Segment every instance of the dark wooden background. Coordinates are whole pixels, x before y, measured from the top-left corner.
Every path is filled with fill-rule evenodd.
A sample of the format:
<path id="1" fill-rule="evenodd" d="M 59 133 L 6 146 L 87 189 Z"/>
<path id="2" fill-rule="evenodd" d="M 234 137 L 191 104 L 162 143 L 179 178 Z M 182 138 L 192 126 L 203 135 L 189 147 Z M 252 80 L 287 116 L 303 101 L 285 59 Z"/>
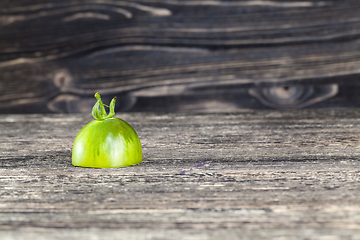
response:
<path id="1" fill-rule="evenodd" d="M 117 111 L 143 111 L 174 112 L 195 111 L 212 112 L 227 111 L 234 112 L 249 109 L 340 108 L 356 108 L 360 106 L 360 1 L 356 0 L 288 0 L 284 1 L 180 0 L 136 0 L 132 1 L 104 0 L 15 0 L 0 0 L 0 113 L 40 113 L 57 112 L 66 113 L 89 112 L 94 102 L 93 94 L 99 90 L 106 102 L 115 95 L 119 98 Z"/>

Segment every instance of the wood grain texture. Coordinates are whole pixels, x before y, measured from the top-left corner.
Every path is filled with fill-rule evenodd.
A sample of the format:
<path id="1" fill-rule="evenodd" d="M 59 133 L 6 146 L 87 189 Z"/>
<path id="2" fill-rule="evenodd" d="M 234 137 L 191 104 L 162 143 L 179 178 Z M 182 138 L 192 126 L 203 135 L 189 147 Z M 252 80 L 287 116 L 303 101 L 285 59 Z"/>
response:
<path id="1" fill-rule="evenodd" d="M 360 51 L 359 36 L 360 23 L 359 18 L 360 5 L 358 1 L 349 0 L 301 1 L 208 1 L 147 0 L 121 1 L 111 0 L 63 1 L 49 0 L 27 1 L 6 1 L 0 2 L 0 113 L 88 112 L 93 103 L 93 94 L 98 91 L 109 98 L 117 95 L 121 101 L 117 110 L 128 111 L 148 111 L 179 112 L 200 111 L 211 112 L 230 111 L 237 112 L 246 109 L 322 107 L 358 107 Z"/>
<path id="2" fill-rule="evenodd" d="M 144 158 L 143 163 L 132 167 L 113 169 L 91 169 L 71 166 L 71 149 L 75 134 L 92 118 L 82 115 L 1 115 L 0 122 L 0 231 L 2 239 L 60 239 L 216 239 L 350 239 L 360 238 L 360 191 L 359 152 L 360 110 L 298 110 L 294 111 L 263 111 L 232 114 L 162 114 L 142 113 L 117 115 L 131 124 L 139 134 L 142 143 Z"/>

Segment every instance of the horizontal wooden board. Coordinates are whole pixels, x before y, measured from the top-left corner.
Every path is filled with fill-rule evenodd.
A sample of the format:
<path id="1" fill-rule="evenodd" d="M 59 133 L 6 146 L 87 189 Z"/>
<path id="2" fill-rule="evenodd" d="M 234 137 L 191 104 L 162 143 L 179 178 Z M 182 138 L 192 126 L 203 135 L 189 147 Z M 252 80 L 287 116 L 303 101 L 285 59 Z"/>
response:
<path id="1" fill-rule="evenodd" d="M 118 111 L 151 111 L 174 112 L 203 111 L 207 112 L 238 111 L 249 109 L 317 107 L 315 108 L 359 107 L 360 24 L 359 20 L 360 2 L 351 0 L 337 1 L 331 0 L 317 1 L 206 1 L 148 0 L 120 1 L 111 0 L 65 1 L 49 0 L 21 1 L 1 1 L 0 6 L 0 113 L 39 113 L 54 112 L 71 113 L 88 112 L 93 103 L 93 93 L 98 92 L 110 98 L 116 95 L 122 100 L 118 105 Z"/>
<path id="2" fill-rule="evenodd" d="M 137 113 L 117 115 L 131 124 L 139 134 L 143 148 L 143 163 L 132 167 L 112 169 L 95 169 L 72 167 L 71 162 L 71 150 L 75 135 L 92 117 L 83 115 L 1 115 L 0 120 L 0 231 L 2 239 L 10 240 L 26 238 L 32 239 L 136 239 L 242 239 L 356 239 L 360 237 L 359 160 L 360 110 L 298 110 L 294 111 L 255 111 L 233 114 L 167 114 Z"/>

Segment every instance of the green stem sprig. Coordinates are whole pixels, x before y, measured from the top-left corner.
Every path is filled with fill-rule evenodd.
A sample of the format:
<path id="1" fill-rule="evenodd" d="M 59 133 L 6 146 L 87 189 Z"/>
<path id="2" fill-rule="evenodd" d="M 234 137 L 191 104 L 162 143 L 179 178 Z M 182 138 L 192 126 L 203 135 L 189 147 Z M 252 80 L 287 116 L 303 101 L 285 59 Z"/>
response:
<path id="1" fill-rule="evenodd" d="M 110 103 L 110 106 L 105 105 L 102 101 L 99 93 L 97 93 L 93 96 L 97 99 L 97 101 L 93 107 L 92 112 L 92 114 L 95 119 L 100 121 L 103 120 L 114 117 L 115 113 L 115 109 L 116 97 L 113 98 Z M 105 107 L 105 106 L 109 108 L 109 113 L 106 112 Z"/>

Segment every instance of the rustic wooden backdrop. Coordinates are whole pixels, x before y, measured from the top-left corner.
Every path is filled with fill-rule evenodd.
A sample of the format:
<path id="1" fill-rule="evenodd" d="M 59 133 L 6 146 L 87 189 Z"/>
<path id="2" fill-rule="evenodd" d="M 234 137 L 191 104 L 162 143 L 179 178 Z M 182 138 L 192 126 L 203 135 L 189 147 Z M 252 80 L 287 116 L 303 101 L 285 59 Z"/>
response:
<path id="1" fill-rule="evenodd" d="M 284 1 L 256 0 L 252 1 L 212 0 L 86 0 L 0 0 L 0 113 L 89 112 L 94 102 L 93 94 L 98 91 L 108 100 L 115 95 L 119 98 L 117 111 L 156 111 L 167 112 L 190 111 L 240 111 L 244 109 L 287 108 L 352 108 L 360 106 L 359 90 L 360 66 L 360 0 L 288 0 Z"/>

